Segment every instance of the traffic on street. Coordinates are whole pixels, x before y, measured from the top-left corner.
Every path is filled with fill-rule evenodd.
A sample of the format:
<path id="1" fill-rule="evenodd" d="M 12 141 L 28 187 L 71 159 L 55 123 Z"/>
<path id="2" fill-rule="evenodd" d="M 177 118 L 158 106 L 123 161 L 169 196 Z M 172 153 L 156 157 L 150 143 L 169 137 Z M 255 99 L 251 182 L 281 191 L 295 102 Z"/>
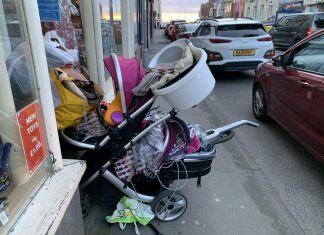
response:
<path id="1" fill-rule="evenodd" d="M 236 235 L 324 235 L 324 0 L 56 0 L 0 0 L 0 74 L 0 235 L 41 235 L 45 234 L 66 235 Z"/>

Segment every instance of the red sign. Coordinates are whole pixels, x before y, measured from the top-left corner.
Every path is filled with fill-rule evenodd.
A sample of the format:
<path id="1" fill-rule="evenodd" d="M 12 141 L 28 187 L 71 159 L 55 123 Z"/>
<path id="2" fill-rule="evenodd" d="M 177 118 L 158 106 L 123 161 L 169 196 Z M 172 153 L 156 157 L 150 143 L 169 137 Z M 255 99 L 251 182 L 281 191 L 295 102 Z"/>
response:
<path id="1" fill-rule="evenodd" d="M 24 151 L 28 169 L 30 174 L 33 174 L 34 172 L 42 162 L 48 154 L 48 148 L 46 140 L 45 130 L 40 105 L 38 100 L 35 101 L 20 111 L 16 114 L 19 127 Z"/>

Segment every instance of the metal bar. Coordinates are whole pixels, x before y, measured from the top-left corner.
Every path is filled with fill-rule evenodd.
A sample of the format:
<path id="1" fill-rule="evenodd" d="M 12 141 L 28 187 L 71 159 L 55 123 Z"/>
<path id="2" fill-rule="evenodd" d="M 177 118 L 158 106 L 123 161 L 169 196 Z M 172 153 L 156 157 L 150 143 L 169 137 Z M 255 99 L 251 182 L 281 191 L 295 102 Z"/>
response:
<path id="1" fill-rule="evenodd" d="M 235 122 L 219 128 L 218 128 L 214 130 L 220 132 L 218 133 L 223 133 L 228 131 L 239 127 L 243 125 L 246 125 L 254 127 L 259 127 L 259 124 L 257 123 L 246 120 L 241 120 L 236 122 Z"/>
<path id="2" fill-rule="evenodd" d="M 213 146 L 211 150 L 207 152 L 196 152 L 191 154 L 185 155 L 184 159 L 182 160 L 185 162 L 202 162 L 207 160 L 212 159 L 216 156 L 217 152 L 216 150 L 216 146 Z"/>
<path id="3" fill-rule="evenodd" d="M 142 14 L 142 25 L 143 43 L 143 64 L 145 68 L 147 68 L 149 59 L 149 53 L 148 42 L 149 38 L 148 33 L 148 4 L 147 0 L 142 0 L 142 10 L 141 8 Z"/>
<path id="4" fill-rule="evenodd" d="M 211 129 L 205 132 L 206 134 L 203 139 L 201 144 L 204 145 L 211 143 L 219 138 L 221 134 L 225 133 L 229 131 L 239 127 L 243 125 L 246 125 L 254 127 L 258 127 L 259 125 L 259 124 L 246 120 L 241 120 L 236 122 L 235 122 L 219 128 L 213 129 Z"/>
<path id="5" fill-rule="evenodd" d="M 156 98 L 155 96 L 153 97 L 137 110 L 131 115 L 130 114 L 130 118 L 134 118 L 138 115 L 150 105 L 156 100 Z M 99 146 L 103 147 L 111 138 L 110 136 L 106 136 L 99 144 Z M 119 123 L 118 128 L 121 129 L 129 122 L 126 120 L 125 120 L 120 124 Z"/>
<path id="6" fill-rule="evenodd" d="M 99 146 L 103 147 L 111 138 L 108 134 L 99 144 Z"/>
<path id="7" fill-rule="evenodd" d="M 112 53 L 111 56 L 113 60 L 114 66 L 116 73 L 118 82 L 118 86 L 120 93 L 121 103 L 122 107 L 122 111 L 123 113 L 127 113 L 127 110 L 125 97 L 123 81 L 121 70 L 118 59 L 117 55 L 114 53 Z"/>
<path id="8" fill-rule="evenodd" d="M 100 175 L 99 172 L 99 170 L 94 173 L 94 174 L 81 184 L 80 184 L 79 188 L 82 189 L 86 187 L 88 185 Z M 105 163 L 102 167 L 106 168 L 110 166 L 111 165 L 111 161 L 109 161 Z"/>
<path id="9" fill-rule="evenodd" d="M 151 125 L 145 129 L 131 140 L 131 141 L 123 148 L 128 149 L 131 147 L 131 142 L 134 142 L 135 143 L 146 134 L 152 129 L 159 124 L 167 120 L 171 117 L 171 114 L 167 113 L 169 114 L 167 114 L 157 121 L 155 122 Z"/>
<path id="10" fill-rule="evenodd" d="M 123 188 L 124 184 L 124 182 L 107 170 L 102 174 L 103 177 L 116 187 L 121 191 L 126 194 L 126 195 L 139 201 L 147 203 L 151 203 L 153 201 L 154 197 L 141 194 L 138 193 L 128 187 L 125 189 Z"/>
<path id="11" fill-rule="evenodd" d="M 139 114 L 153 103 L 154 103 L 157 97 L 154 96 L 142 106 L 133 113 L 130 116 L 130 118 L 134 119 L 138 114 L 139 116 Z M 129 121 L 125 120 L 120 124 L 118 126 L 119 130 L 120 129 L 125 126 L 128 122 Z"/>
<path id="12" fill-rule="evenodd" d="M 95 149 L 95 145 L 89 144 L 84 143 L 76 141 L 72 139 L 65 135 L 63 131 L 61 131 L 61 135 L 65 141 L 72 145 L 82 148 L 86 149 L 93 150 Z"/>

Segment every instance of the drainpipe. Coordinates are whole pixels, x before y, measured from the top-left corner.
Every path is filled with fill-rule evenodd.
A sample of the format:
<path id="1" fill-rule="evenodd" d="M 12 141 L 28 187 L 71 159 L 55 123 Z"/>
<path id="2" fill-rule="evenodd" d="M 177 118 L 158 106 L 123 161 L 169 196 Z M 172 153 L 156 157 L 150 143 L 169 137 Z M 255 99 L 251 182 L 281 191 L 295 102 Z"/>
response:
<path id="1" fill-rule="evenodd" d="M 142 4 L 141 8 L 142 14 L 142 23 L 141 21 L 142 29 L 143 47 L 143 64 L 145 68 L 147 68 L 149 59 L 148 38 L 148 4 L 147 0 L 142 0 Z"/>
<path id="2" fill-rule="evenodd" d="M 134 33 L 134 15 L 133 15 L 135 7 L 135 1 L 123 0 L 121 0 L 121 4 L 122 26 L 122 41 L 123 55 L 130 58 L 135 56 Z"/>
<path id="3" fill-rule="evenodd" d="M 99 3 L 95 1 L 92 5 L 93 15 L 93 28 L 95 36 L 95 46 L 96 60 L 98 76 L 98 82 L 101 87 L 104 87 L 105 85 L 104 65 L 103 60 L 102 38 L 101 23 L 99 4 Z"/>

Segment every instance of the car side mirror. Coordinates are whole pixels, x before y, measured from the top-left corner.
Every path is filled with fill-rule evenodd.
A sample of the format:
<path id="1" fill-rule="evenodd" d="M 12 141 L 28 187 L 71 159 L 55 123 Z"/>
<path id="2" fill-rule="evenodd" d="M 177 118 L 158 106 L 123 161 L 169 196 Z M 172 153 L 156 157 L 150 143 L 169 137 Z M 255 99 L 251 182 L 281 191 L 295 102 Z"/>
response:
<path id="1" fill-rule="evenodd" d="M 275 67 L 284 67 L 284 63 L 285 57 L 284 55 L 278 55 L 280 56 L 276 56 L 272 58 L 273 64 Z"/>

